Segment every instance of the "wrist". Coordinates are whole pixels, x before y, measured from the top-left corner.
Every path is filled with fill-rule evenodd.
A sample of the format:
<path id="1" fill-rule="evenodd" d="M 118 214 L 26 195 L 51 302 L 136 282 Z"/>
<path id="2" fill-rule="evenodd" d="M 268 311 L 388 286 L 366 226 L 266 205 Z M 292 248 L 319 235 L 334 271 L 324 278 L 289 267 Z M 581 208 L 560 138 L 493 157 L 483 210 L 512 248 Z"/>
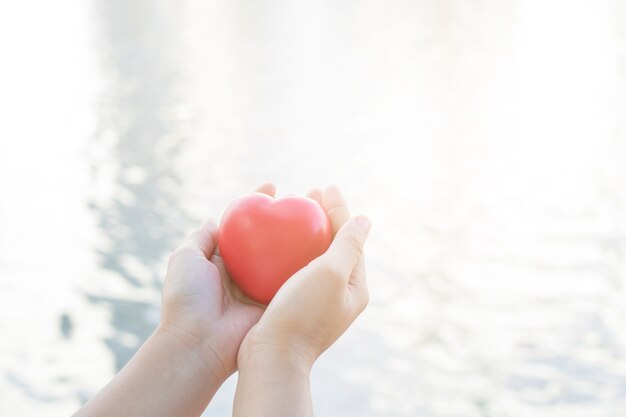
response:
<path id="1" fill-rule="evenodd" d="M 312 416 L 312 409 L 310 387 L 310 373 L 313 361 L 296 350 L 285 349 L 283 345 L 277 345 L 253 344 L 244 339 L 238 355 L 238 361 L 239 373 L 233 411 L 233 416 L 279 416 L 283 415 L 304 416 Z"/>
<path id="2" fill-rule="evenodd" d="M 242 343 L 238 352 L 237 363 L 240 373 L 249 369 L 254 369 L 261 372 L 264 368 L 276 370 L 291 374 L 309 375 L 317 356 L 306 344 L 291 340 L 287 341 L 279 337 L 264 337 L 256 332 L 253 328 L 248 334 Z"/>
<path id="3" fill-rule="evenodd" d="M 161 340 L 165 340 L 172 345 L 186 358 L 190 368 L 207 376 L 213 381 L 221 385 L 234 371 L 234 369 L 229 369 L 215 349 L 208 343 L 206 339 L 184 329 L 162 321 L 158 326 L 154 333 L 153 337 Z"/>
<path id="4" fill-rule="evenodd" d="M 282 387 L 307 386 L 310 382 L 311 366 L 302 360 L 291 357 L 277 355 L 274 353 L 264 353 L 246 357 L 240 364 L 238 378 L 239 382 L 250 386 L 254 390 L 274 390 L 283 391 Z"/>
<path id="5" fill-rule="evenodd" d="M 196 352 L 184 344 L 167 329 L 160 325 L 127 363 L 114 379 L 93 399 L 86 404 L 75 416 L 174 416 L 187 417 L 200 415 L 223 382 L 217 373 L 207 367 L 204 361 Z"/>

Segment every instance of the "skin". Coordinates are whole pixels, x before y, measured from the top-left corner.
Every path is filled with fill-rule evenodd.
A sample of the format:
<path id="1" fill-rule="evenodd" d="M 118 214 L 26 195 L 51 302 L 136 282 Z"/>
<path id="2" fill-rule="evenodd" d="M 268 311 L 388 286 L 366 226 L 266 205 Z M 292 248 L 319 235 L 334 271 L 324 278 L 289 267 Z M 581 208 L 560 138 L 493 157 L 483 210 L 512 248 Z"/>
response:
<path id="1" fill-rule="evenodd" d="M 368 295 L 364 266 L 363 247 L 370 228 L 369 220 L 362 216 L 351 218 L 347 205 L 336 186 L 322 192 L 315 190 L 309 195 L 321 203 L 330 217 L 334 238 L 328 251 L 297 273 L 284 284 L 269 305 L 258 323 L 248 332 L 241 345 L 238 356 L 239 375 L 234 407 L 234 417 L 269 416 L 313 416 L 310 386 L 310 371 L 317 358 L 340 337 L 367 305 Z"/>
<path id="2" fill-rule="evenodd" d="M 312 415 L 309 376 L 310 370 L 317 357 L 339 337 L 365 307 L 368 299 L 362 251 L 369 227 L 369 221 L 363 217 L 351 219 L 345 202 L 336 186 L 323 191 L 315 189 L 309 195 L 325 208 L 331 220 L 335 237 L 328 251 L 299 272 L 284 285 L 267 308 L 250 300 L 233 284 L 225 269 L 217 248 L 218 225 L 209 220 L 191 234 L 187 242 L 172 254 L 163 287 L 161 320 L 157 329 L 113 380 L 79 410 L 74 417 L 125 416 L 200 416 L 224 380 L 239 368 L 240 373 L 235 401 L 234 416 Z M 276 191 L 272 184 L 265 184 L 256 190 L 273 196 Z"/>

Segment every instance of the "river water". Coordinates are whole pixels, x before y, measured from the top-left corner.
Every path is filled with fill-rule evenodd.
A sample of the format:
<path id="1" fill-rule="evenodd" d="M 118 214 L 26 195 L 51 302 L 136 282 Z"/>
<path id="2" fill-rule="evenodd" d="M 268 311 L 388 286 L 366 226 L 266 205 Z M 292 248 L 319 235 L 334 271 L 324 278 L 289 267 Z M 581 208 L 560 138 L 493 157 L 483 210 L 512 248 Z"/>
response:
<path id="1" fill-rule="evenodd" d="M 313 373 L 314 405 L 319 416 L 626 417 L 626 6 L 618 1 L 475 0 L 460 2 L 428 0 L 295 2 L 123 0 L 41 2 L 26 0 L 0 6 L 0 416 L 68 415 L 112 377 L 151 332 L 158 321 L 160 286 L 168 255 L 205 216 L 219 217 L 230 200 L 267 180 L 277 183 L 280 193 L 304 194 L 311 187 L 335 183 L 342 187 L 354 211 L 369 214 L 374 224 L 367 252 L 371 305 L 348 333 L 320 359 Z M 229 415 L 236 377 L 226 382 L 204 416 Z"/>

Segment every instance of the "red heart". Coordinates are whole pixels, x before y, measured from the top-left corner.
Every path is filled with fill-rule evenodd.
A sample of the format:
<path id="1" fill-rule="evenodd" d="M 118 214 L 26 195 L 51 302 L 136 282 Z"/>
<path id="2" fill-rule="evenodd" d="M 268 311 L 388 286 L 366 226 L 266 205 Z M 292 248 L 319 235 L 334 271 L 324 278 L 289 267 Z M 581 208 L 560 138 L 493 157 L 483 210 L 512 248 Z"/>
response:
<path id="1" fill-rule="evenodd" d="M 269 303 L 284 282 L 311 261 L 325 252 L 332 240 L 331 224 L 325 211 L 314 199 L 292 196 L 279 199 L 260 193 L 252 193 L 238 198 L 228 207 L 221 221 L 218 240 L 220 254 L 232 279 L 243 292 L 254 300 L 265 304 Z"/>

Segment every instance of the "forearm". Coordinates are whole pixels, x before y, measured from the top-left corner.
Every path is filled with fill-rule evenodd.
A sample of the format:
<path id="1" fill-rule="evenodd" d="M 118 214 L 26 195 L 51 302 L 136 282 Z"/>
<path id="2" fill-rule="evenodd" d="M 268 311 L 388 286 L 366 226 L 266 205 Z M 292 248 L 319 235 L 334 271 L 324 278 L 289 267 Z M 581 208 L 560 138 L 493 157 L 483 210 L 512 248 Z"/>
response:
<path id="1" fill-rule="evenodd" d="M 82 408 L 73 417 L 105 417 L 115 416 L 119 417 L 134 416 L 157 417 L 165 416 L 196 417 L 200 415 L 226 377 L 220 364 L 210 363 L 191 346 L 178 339 L 171 333 L 159 327 L 114 379 Z"/>
<path id="2" fill-rule="evenodd" d="M 257 357 L 240 366 L 238 382 L 235 396 L 233 417 L 271 417 L 280 416 L 303 417 L 313 417 L 313 412 L 310 388 L 310 366 L 300 362 L 278 357 Z"/>

